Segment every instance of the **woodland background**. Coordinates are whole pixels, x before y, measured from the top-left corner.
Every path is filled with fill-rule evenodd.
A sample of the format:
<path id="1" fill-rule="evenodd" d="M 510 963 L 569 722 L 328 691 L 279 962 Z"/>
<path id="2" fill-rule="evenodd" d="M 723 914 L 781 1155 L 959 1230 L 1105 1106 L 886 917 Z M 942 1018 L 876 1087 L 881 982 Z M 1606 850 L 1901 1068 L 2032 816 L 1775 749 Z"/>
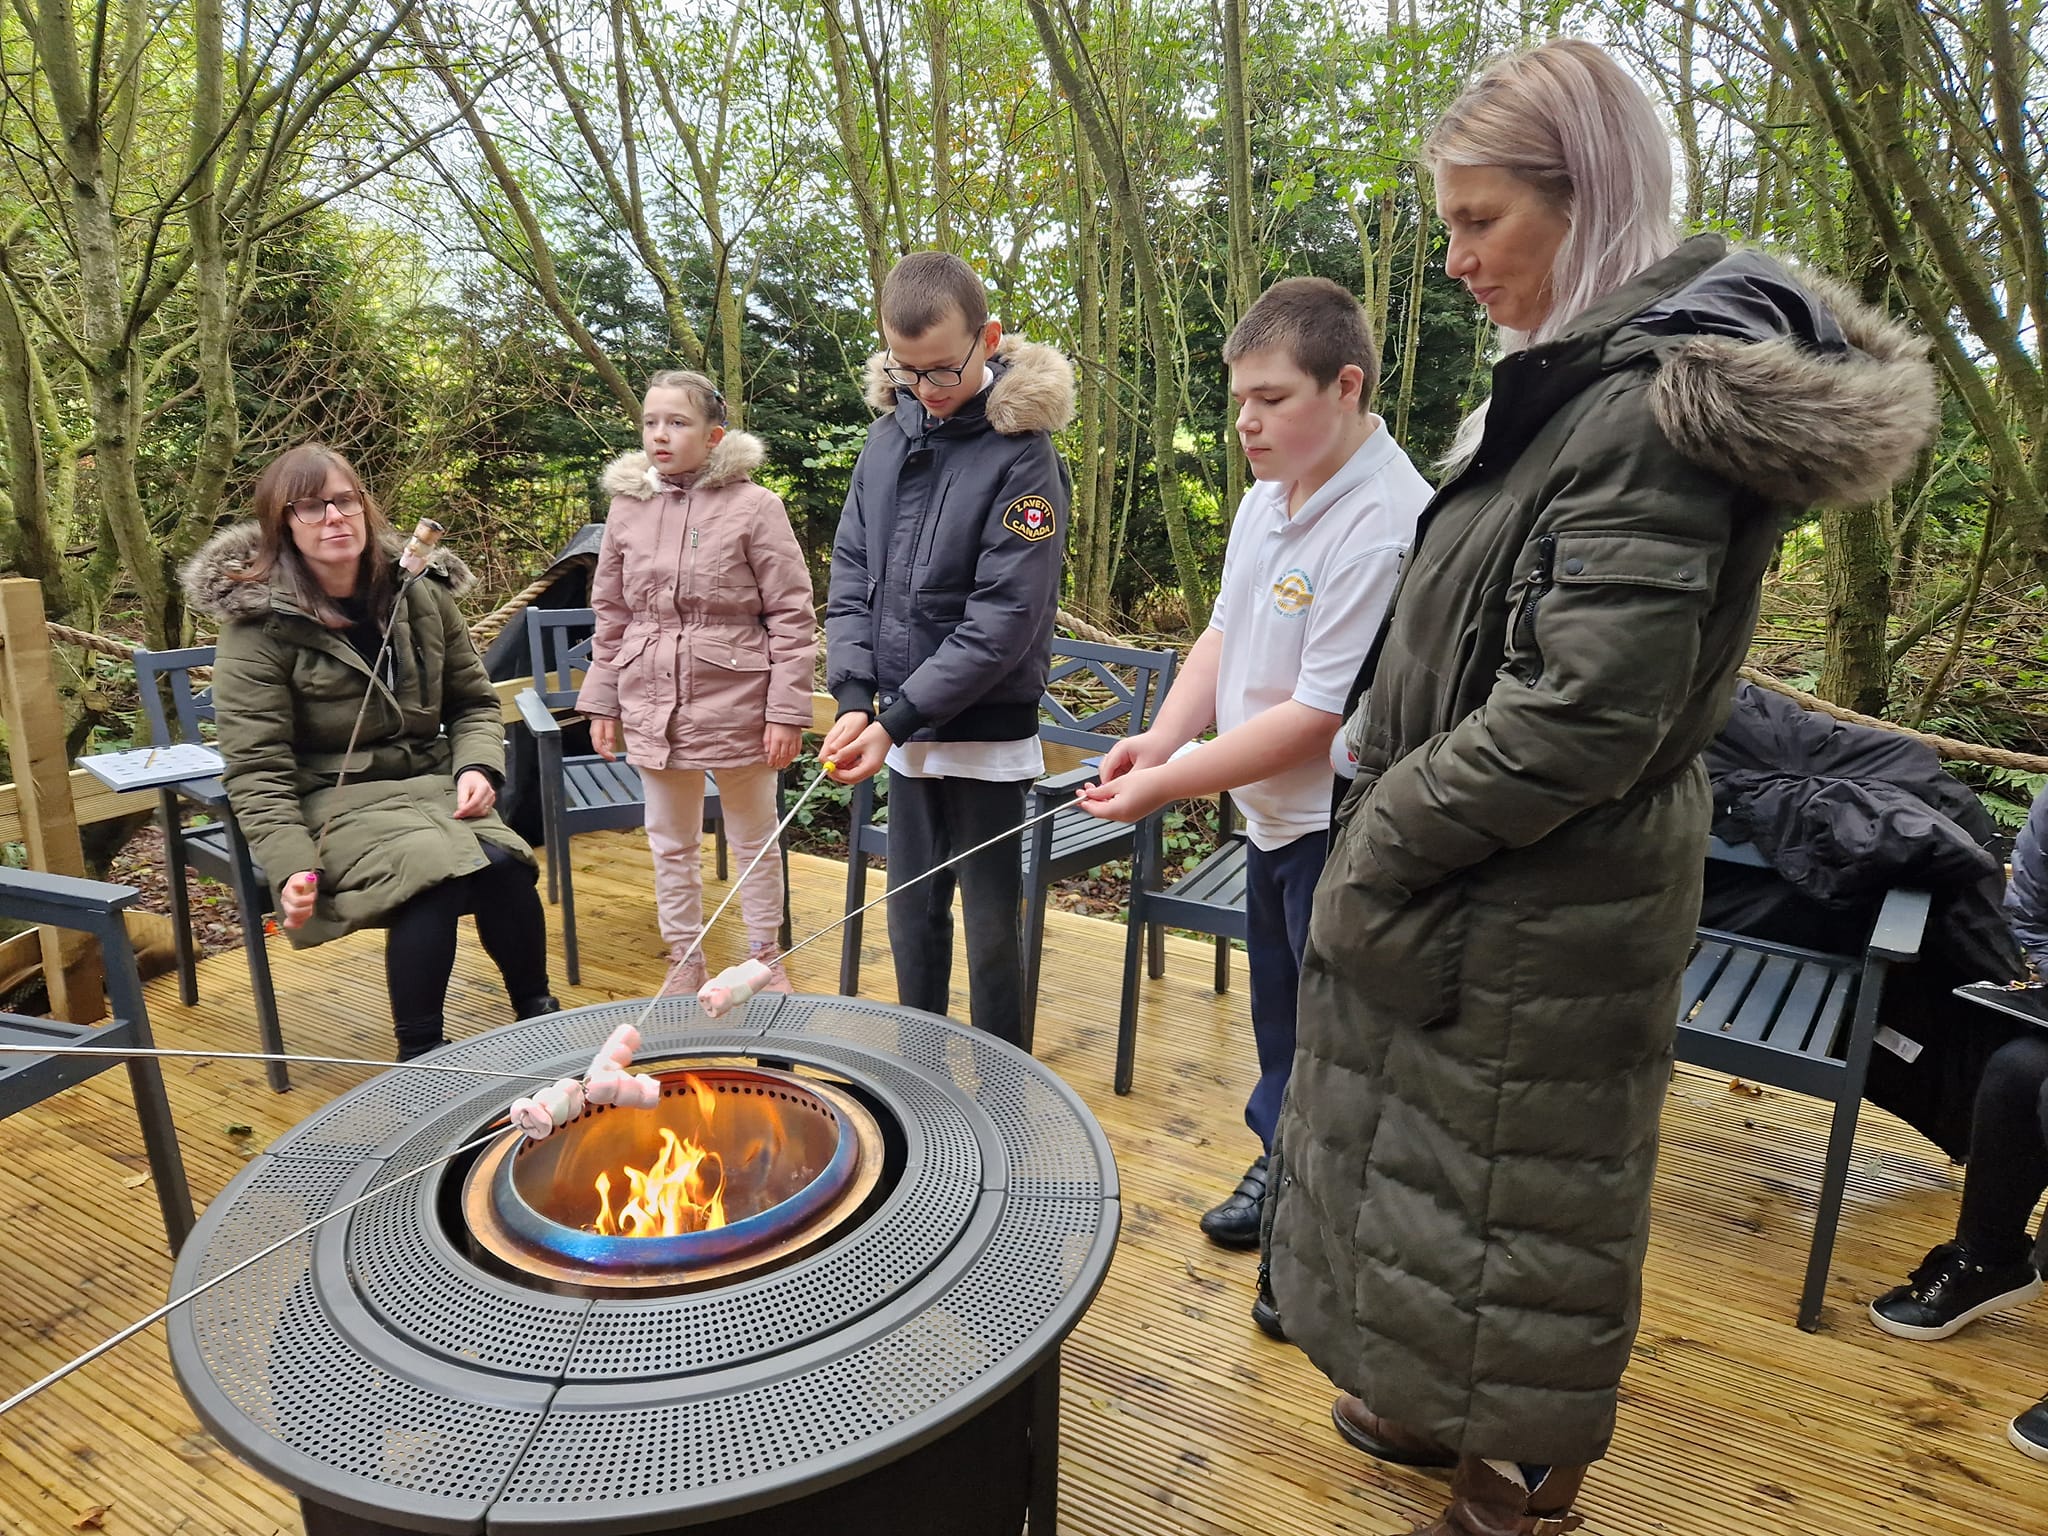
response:
<path id="1" fill-rule="evenodd" d="M 1752 660 L 1842 705 L 1966 739 L 2031 751 L 2048 745 L 2048 381 L 2040 346 L 2048 297 L 2042 5 L 1895 0 L 1640 0 L 1595 5 L 1225 0 L 7 0 L 0 39 L 0 566 L 41 579 L 53 618 L 156 645 L 190 636 L 174 573 L 196 545 L 244 510 L 252 475 L 283 446 L 315 436 L 353 455 L 400 524 L 430 513 L 485 576 L 479 609 L 502 601 L 603 507 L 595 476 L 608 456 L 636 443 L 637 383 L 659 366 L 701 367 L 721 381 L 737 422 L 768 441 L 770 470 L 820 571 L 868 416 L 855 377 L 874 342 L 875 288 L 899 252 L 950 247 L 982 270 L 1007 328 L 1061 346 L 1078 365 L 1081 413 L 1062 445 L 1077 473 L 1066 608 L 1107 629 L 1185 639 L 1206 615 L 1243 476 L 1219 353 L 1234 318 L 1275 277 L 1319 272 L 1359 292 L 1385 345 L 1381 411 L 1420 464 L 1434 458 L 1485 386 L 1492 336 L 1447 278 L 1418 143 L 1437 112 L 1491 54 L 1559 32 L 1602 40 L 1650 87 L 1672 126 L 1685 228 L 1715 228 L 1833 271 L 1930 337 L 1945 381 L 1946 429 L 1909 482 L 1882 504 L 1819 515 L 1786 535 Z M 77 749 L 132 730 L 119 663 L 62 650 Z M 2043 780 L 2009 769 L 1968 770 L 2008 826 Z"/>

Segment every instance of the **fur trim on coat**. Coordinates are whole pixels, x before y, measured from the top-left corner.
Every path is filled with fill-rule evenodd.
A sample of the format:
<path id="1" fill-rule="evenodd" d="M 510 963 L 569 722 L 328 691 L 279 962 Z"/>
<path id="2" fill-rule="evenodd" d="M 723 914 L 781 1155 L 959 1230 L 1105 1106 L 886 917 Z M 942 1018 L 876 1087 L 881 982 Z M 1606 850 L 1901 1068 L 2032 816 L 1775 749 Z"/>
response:
<path id="1" fill-rule="evenodd" d="M 1072 366 L 1056 348 L 1005 334 L 993 357 L 999 373 L 989 392 L 987 419 L 997 433 L 1012 436 L 1041 431 L 1058 432 L 1074 418 L 1075 388 Z M 866 402 L 879 413 L 895 410 L 900 391 L 883 370 L 887 364 L 887 351 L 877 351 L 867 361 L 863 375 Z"/>
<path id="2" fill-rule="evenodd" d="M 1851 349 L 1844 356 L 1815 351 L 1790 335 L 1757 341 L 1705 334 L 1690 337 L 1664 354 L 1650 399 L 1657 425 L 1686 458 L 1770 500 L 1788 506 L 1854 505 L 1875 501 L 1906 474 L 1940 425 L 1939 395 L 1925 340 L 1839 283 L 1809 270 L 1793 270 L 1792 278 L 1834 317 Z"/>
<path id="3" fill-rule="evenodd" d="M 743 431 L 728 431 L 712 449 L 703 470 L 690 483 L 690 488 L 708 490 L 751 478 L 766 461 L 766 449 L 762 439 Z M 631 451 L 613 460 L 602 473 L 600 484 L 606 495 L 650 500 L 670 488 L 644 451 Z"/>
<path id="4" fill-rule="evenodd" d="M 191 607 L 220 621 L 262 617 L 272 611 L 275 597 L 291 600 L 292 595 L 273 573 L 262 580 L 238 579 L 256 557 L 261 533 L 255 521 L 243 521 L 216 533 L 181 569 L 181 581 Z M 435 550 L 427 572 L 447 584 L 453 596 L 461 598 L 474 588 L 477 580 L 471 568 L 459 557 L 444 547 Z M 383 539 L 384 552 L 395 560 L 402 551 L 406 540 L 393 533 Z"/>

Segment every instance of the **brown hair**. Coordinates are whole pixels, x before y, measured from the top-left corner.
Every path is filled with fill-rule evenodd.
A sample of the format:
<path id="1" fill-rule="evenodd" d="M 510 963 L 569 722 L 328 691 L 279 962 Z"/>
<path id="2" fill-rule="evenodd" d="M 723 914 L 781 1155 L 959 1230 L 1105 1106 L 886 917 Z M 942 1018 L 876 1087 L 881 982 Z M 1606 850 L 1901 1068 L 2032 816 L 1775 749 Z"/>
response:
<path id="1" fill-rule="evenodd" d="M 1345 366 L 1357 366 L 1364 372 L 1359 410 L 1367 409 L 1378 387 L 1380 368 L 1377 348 L 1365 311 L 1355 296 L 1336 282 L 1320 277 L 1295 277 L 1276 282 L 1259 297 L 1231 331 L 1222 356 L 1228 366 L 1255 352 L 1280 349 L 1322 389 L 1334 383 Z"/>
<path id="2" fill-rule="evenodd" d="M 649 377 L 643 396 L 657 389 L 674 389 L 685 393 L 693 405 L 714 425 L 724 426 L 728 418 L 725 398 L 714 382 L 703 373 L 684 370 L 663 370 Z"/>
<path id="3" fill-rule="evenodd" d="M 881 321 L 888 330 L 907 340 L 922 336 L 945 321 L 949 312 L 959 314 L 971 336 L 978 336 L 988 321 L 987 295 L 982 280 L 966 262 L 954 254 L 938 251 L 915 252 L 900 259 L 885 279 L 881 293 Z"/>
<path id="4" fill-rule="evenodd" d="M 350 622 L 333 598 L 325 593 L 297 549 L 290 528 L 293 501 L 324 495 L 328 475 L 338 468 L 348 479 L 362 502 L 366 544 L 361 558 L 357 596 L 366 601 L 372 615 L 383 615 L 391 604 L 396 590 L 388 544 L 394 539 L 390 525 L 347 458 L 322 444 L 310 443 L 292 447 L 266 467 L 256 482 L 251 500 L 259 533 L 257 554 L 248 567 L 233 575 L 237 581 L 275 580 L 305 612 L 330 629 L 345 629 Z"/>

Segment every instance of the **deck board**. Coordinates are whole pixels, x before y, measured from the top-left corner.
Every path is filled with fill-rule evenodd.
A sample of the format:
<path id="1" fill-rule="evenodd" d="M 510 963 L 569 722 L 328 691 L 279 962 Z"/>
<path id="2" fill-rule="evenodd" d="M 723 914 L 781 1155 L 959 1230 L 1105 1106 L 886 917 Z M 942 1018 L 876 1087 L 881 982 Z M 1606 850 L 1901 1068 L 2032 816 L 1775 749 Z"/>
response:
<path id="1" fill-rule="evenodd" d="M 2048 1305 L 1981 1323 L 1945 1344 L 1915 1345 L 1877 1334 L 1861 1309 L 1951 1229 L 1960 1176 L 1911 1131 L 1872 1111 L 1859 1134 L 1821 1334 L 1792 1327 L 1826 1133 L 1825 1105 L 1776 1092 L 1733 1094 L 1725 1078 L 1685 1069 L 1667 1104 L 1641 1335 L 1612 1456 L 1593 1474 L 1583 1504 L 1592 1536 L 1971 1536 L 2048 1533 L 2048 1472 L 2005 1445 L 2004 1422 L 2048 1386 Z M 1252 1071 L 1243 984 L 1216 996 L 1208 945 L 1169 938 L 1167 976 L 1145 983 L 1136 1092 L 1122 1100 L 1109 1093 L 1121 928 L 1057 912 L 1049 918 L 1039 1054 L 1096 1109 L 1116 1150 L 1126 1200 L 1123 1240 L 1102 1294 L 1066 1350 L 1062 1528 L 1075 1536 L 1397 1534 L 1441 1504 L 1443 1483 L 1367 1461 L 1337 1439 L 1326 1418 L 1331 1391 L 1297 1351 L 1262 1338 L 1247 1322 L 1255 1260 L 1208 1246 L 1193 1220 L 1235 1180 L 1254 1148 L 1240 1118 Z M 146 1170 L 124 1074 L 115 1070 L 0 1124 L 0 1397 L 71 1357 L 165 1299 L 169 1265 Z M 98 1529 L 130 1536 L 270 1536 L 301 1531 L 294 1501 L 227 1455 L 188 1413 L 156 1329 L 80 1371 L 0 1424 L 0 1532 L 60 1536 L 96 1506 L 108 1506 Z M 368 1072 L 295 1065 L 293 1094 L 272 1096 L 252 1063 L 169 1062 L 165 1072 L 196 1198 L 213 1196 L 255 1151 Z M 646 995 L 662 968 L 644 837 L 620 831 L 575 840 L 584 986 L 558 993 L 575 1004 Z M 300 1051 L 382 1057 L 391 1050 L 378 938 L 365 934 L 301 956 L 272 941 L 286 1041 Z M 163 1044 L 253 1050 L 256 1031 L 240 954 L 205 961 L 198 1008 L 181 1008 L 171 976 L 149 984 L 153 1023 Z M 510 1019 L 496 976 L 465 930 L 450 1015 L 482 1029 Z M 793 906 L 799 938 L 839 914 L 844 867 L 799 856 Z M 836 933 L 791 962 L 798 987 L 829 992 L 839 968 Z M 865 928 L 863 979 L 869 997 L 894 996 L 880 913 Z M 710 943 L 713 968 L 741 958 L 737 926 Z M 955 1011 L 966 1014 L 965 961 L 955 964 Z"/>

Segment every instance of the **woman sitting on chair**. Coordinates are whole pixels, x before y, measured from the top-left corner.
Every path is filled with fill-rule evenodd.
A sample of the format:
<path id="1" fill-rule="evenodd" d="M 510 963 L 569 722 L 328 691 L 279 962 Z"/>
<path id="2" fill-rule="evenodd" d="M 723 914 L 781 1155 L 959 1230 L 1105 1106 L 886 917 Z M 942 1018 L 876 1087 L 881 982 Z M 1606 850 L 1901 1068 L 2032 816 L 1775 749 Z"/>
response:
<path id="1" fill-rule="evenodd" d="M 273 461 L 255 484 L 253 521 L 228 528 L 203 547 L 182 573 L 189 601 L 221 622 L 213 687 L 224 782 L 234 814 L 271 886 L 285 932 L 295 947 L 314 946 L 366 926 L 387 928 L 386 969 L 399 1060 L 444 1044 L 444 1007 L 455 955 L 457 918 L 470 912 L 520 1019 L 555 1010 L 546 972 L 546 937 L 532 850 L 493 811 L 505 763 L 500 707 L 454 600 L 475 579 L 455 555 L 435 551 L 422 576 L 408 581 L 398 565 L 399 542 L 348 460 L 323 446 L 303 444 Z"/>

